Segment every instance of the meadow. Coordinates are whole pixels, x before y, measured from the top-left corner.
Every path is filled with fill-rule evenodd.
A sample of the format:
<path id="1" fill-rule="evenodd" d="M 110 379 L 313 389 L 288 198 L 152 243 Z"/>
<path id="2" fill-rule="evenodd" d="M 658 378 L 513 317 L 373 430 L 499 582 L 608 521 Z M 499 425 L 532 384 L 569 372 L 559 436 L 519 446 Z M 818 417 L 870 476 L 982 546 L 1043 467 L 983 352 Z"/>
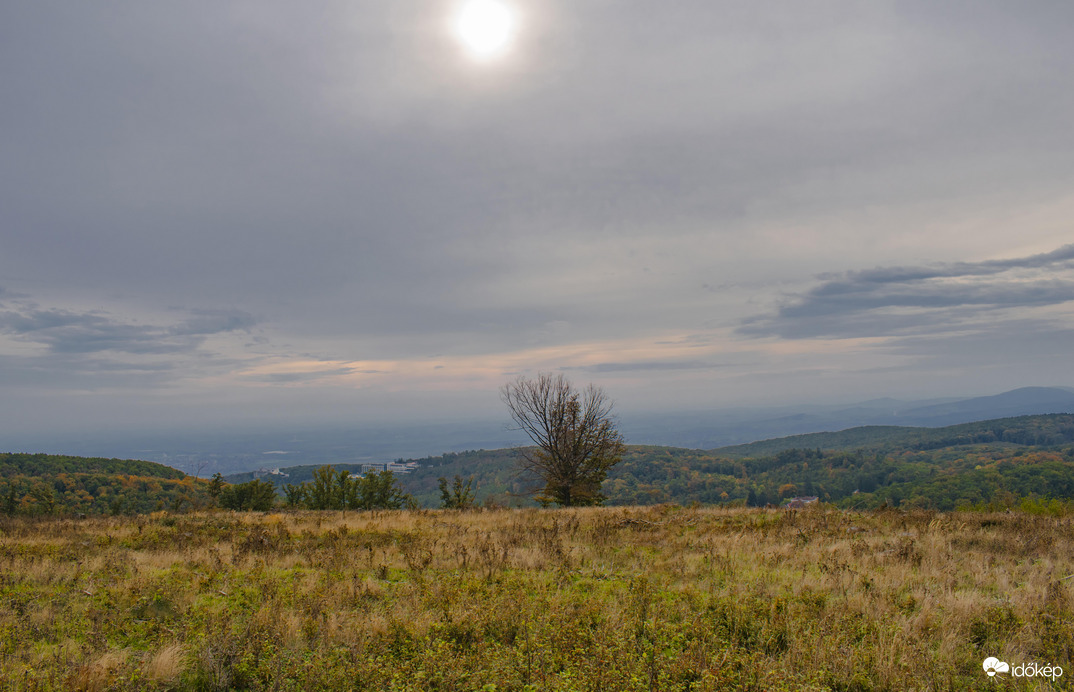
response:
<path id="1" fill-rule="evenodd" d="M 209 512 L 72 519 L 20 517 L 0 518 L 0 682 L 8 690 L 932 690 L 1063 689 L 1074 672 L 1070 657 L 1074 640 L 1074 524 L 1070 517 L 1006 513 L 906 511 L 846 512 L 823 506 L 799 510 L 662 507 L 617 508 L 251 513 Z M 993 656 L 1010 663 L 1061 666 L 1064 677 L 986 676 L 981 662 Z"/>

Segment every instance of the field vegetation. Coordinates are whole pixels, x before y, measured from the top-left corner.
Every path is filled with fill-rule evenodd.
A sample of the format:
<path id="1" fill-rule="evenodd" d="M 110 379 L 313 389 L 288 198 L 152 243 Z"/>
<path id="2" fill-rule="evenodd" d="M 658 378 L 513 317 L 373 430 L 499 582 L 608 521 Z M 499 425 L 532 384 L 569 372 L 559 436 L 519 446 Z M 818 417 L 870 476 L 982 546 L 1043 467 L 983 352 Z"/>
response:
<path id="1" fill-rule="evenodd" d="M 1069 515 L 1025 512 L 845 511 L 822 505 L 800 510 L 659 506 L 556 509 L 226 512 L 71 518 L 0 517 L 0 681 L 11 690 L 346 690 L 922 690 L 1061 689 L 1063 681 L 989 679 L 981 669 L 984 658 L 1057 665 L 1074 676 L 1074 523 Z"/>

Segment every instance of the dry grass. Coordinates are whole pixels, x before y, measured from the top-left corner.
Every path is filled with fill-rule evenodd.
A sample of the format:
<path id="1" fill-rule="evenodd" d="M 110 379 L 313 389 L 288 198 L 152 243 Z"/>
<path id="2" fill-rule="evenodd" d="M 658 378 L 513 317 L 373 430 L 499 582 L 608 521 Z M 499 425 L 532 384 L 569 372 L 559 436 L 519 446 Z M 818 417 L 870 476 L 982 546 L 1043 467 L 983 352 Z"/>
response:
<path id="1" fill-rule="evenodd" d="M 1074 526 L 1069 519 L 1010 514 L 895 512 L 855 514 L 819 508 L 801 512 L 663 507 L 542 510 L 163 515 L 66 521 L 7 520 L 0 524 L 0 673 L 6 689 L 186 689 L 693 690 L 726 689 L 937 690 L 992 689 L 998 684 L 1049 689 L 1047 681 L 989 680 L 980 666 L 985 657 L 1070 667 L 1074 609 Z"/>
<path id="2" fill-rule="evenodd" d="M 172 643 L 164 646 L 160 649 L 149 659 L 145 669 L 146 679 L 157 685 L 166 686 L 178 681 L 186 668 L 184 645 L 177 643 Z"/>

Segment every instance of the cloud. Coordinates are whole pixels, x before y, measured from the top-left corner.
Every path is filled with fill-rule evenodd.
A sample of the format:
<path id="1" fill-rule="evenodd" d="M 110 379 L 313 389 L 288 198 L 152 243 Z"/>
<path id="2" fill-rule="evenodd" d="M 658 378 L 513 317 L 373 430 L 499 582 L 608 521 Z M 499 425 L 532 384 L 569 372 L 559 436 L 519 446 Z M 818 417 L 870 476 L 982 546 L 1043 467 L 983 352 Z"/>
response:
<path id="1" fill-rule="evenodd" d="M 295 371 L 260 373 L 241 376 L 242 380 L 274 384 L 293 384 L 314 382 L 325 379 L 351 375 L 356 372 L 354 368 L 346 367 L 312 371 Z M 364 374 L 376 373 L 377 371 L 366 370 L 360 372 Z"/>
<path id="2" fill-rule="evenodd" d="M 690 370 L 706 370 L 715 368 L 732 367 L 731 365 L 696 361 L 687 362 L 677 361 L 640 361 L 636 362 L 609 362 L 583 366 L 565 367 L 559 369 L 567 371 L 575 370 L 593 373 L 640 372 Z"/>
<path id="3" fill-rule="evenodd" d="M 963 329 L 982 319 L 984 314 L 1006 309 L 1030 309 L 1061 305 L 1074 300 L 1074 245 L 1066 245 L 1051 252 L 1013 259 L 942 263 L 923 266 L 884 267 L 835 275 L 821 275 L 822 283 L 780 307 L 775 315 L 751 317 L 737 331 L 745 336 L 777 336 L 788 339 L 817 337 L 844 338 L 885 336 L 913 333 L 927 328 L 934 332 Z"/>
<path id="4" fill-rule="evenodd" d="M 240 331 L 247 332 L 259 323 L 250 313 L 236 310 L 166 310 L 150 321 L 125 318 L 104 310 L 82 310 L 56 306 L 44 306 L 24 295 L 4 292 L 0 310 L 0 384 L 27 390 L 66 390 L 72 392 L 111 390 L 163 390 L 180 380 L 202 378 L 228 371 L 240 363 L 207 343 L 211 337 Z M 248 355 L 241 362 L 247 365 L 251 359 Z"/>
<path id="5" fill-rule="evenodd" d="M 909 281 L 937 278 L 980 276 L 997 274 L 1013 269 L 1043 268 L 1055 265 L 1071 267 L 1074 262 L 1074 244 L 1069 244 L 1052 251 L 1022 258 L 968 262 L 943 263 L 927 267 L 902 267 L 880 268 L 847 273 L 846 277 L 850 280 L 850 285 L 863 284 L 901 283 Z M 829 292 L 840 286 L 837 275 L 826 274 L 819 277 L 825 279 L 836 279 L 829 286 Z"/>
<path id="6" fill-rule="evenodd" d="M 971 227 L 975 257 L 1007 257 L 1012 247 L 1058 247 L 1074 209 L 1069 36 L 1074 3 L 843 3 L 783 0 L 770 4 L 681 0 L 654 14 L 646 3 L 533 2 L 513 60 L 479 72 L 459 56 L 441 15 L 451 3 L 357 0 L 308 6 L 284 2 L 149 3 L 120 0 L 118 12 L 94 3 L 7 3 L 3 26 L 0 192 L 0 358 L 0 377 L 68 381 L 78 389 L 139 383 L 175 407 L 176 381 L 190 387 L 191 404 L 175 418 L 219 407 L 221 420 L 255 411 L 286 417 L 301 394 L 333 416 L 361 405 L 374 412 L 432 410 L 428 392 L 496 405 L 500 373 L 571 367 L 624 386 L 618 398 L 652 402 L 654 390 L 679 403 L 731 400 L 765 387 L 782 397 L 782 383 L 758 385 L 746 375 L 760 371 L 777 383 L 789 355 L 750 356 L 751 349 L 800 349 L 793 366 L 804 372 L 811 357 L 851 367 L 852 358 L 826 344 L 740 338 L 947 334 L 999 311 L 1058 309 L 1071 293 L 1070 248 L 1012 261 L 922 263 L 922 257 L 957 261 Z M 55 425 L 54 409 L 10 396 L 9 408 Z M 885 267 L 830 276 L 818 272 L 879 264 Z"/>
<path id="7" fill-rule="evenodd" d="M 232 310 L 192 310 L 193 317 L 169 329 L 170 334 L 178 336 L 206 336 L 225 332 L 238 331 L 246 331 L 255 326 L 258 321 L 250 314 L 242 311 Z"/>
<path id="8" fill-rule="evenodd" d="M 0 355 L 0 385 L 13 388 L 31 388 L 44 391 L 85 391 L 105 388 L 161 386 L 175 379 L 177 368 L 175 363 L 161 362 L 146 363 L 122 362 L 100 358 L 65 354 L 45 354 L 36 356 Z"/>
<path id="9" fill-rule="evenodd" d="M 208 336 L 225 332 L 251 329 L 258 321 L 245 312 L 212 310 L 194 312 L 191 318 L 172 325 L 154 325 L 122 320 L 102 311 L 81 312 L 57 308 L 41 308 L 34 306 L 17 306 L 0 312 L 0 332 L 11 336 L 20 341 L 43 345 L 52 353 L 81 354 L 108 352 L 131 354 L 165 354 L 190 353 L 199 348 Z"/>

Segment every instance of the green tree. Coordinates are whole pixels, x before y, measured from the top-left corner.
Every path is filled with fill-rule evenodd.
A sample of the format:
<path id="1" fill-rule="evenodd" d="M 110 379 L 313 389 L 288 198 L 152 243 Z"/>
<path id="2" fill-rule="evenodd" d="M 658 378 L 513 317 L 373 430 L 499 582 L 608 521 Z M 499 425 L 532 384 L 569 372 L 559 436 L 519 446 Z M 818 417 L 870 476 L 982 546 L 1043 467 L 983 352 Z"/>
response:
<path id="1" fill-rule="evenodd" d="M 340 470 L 336 476 L 336 497 L 340 509 L 356 509 L 356 498 L 358 493 L 356 487 L 355 479 L 352 479 L 349 471 L 345 470 Z"/>
<path id="2" fill-rule="evenodd" d="M 455 475 L 450 487 L 445 477 L 440 477 L 438 481 L 441 498 L 441 507 L 447 509 L 472 509 L 475 505 L 475 496 L 472 489 L 473 477 L 465 480 L 459 475 Z"/>
<path id="3" fill-rule="evenodd" d="M 218 499 L 221 492 L 225 484 L 225 482 L 221 473 L 217 472 L 212 477 L 208 484 L 207 492 L 212 497 L 214 501 Z"/>
<path id="4" fill-rule="evenodd" d="M 305 504 L 307 492 L 306 484 L 301 484 L 297 485 L 289 483 L 284 486 L 285 502 L 288 507 L 295 508 Z"/>
<path id="5" fill-rule="evenodd" d="M 414 504 L 412 496 L 402 491 L 396 484 L 394 474 L 389 471 L 369 471 L 363 476 L 353 476 L 345 470 L 337 472 L 330 466 L 323 466 L 313 471 L 313 481 L 296 486 L 289 483 L 285 488 L 286 500 L 289 506 L 303 505 L 314 510 L 344 509 L 361 510 L 386 509 L 397 509 Z"/>
<path id="6" fill-rule="evenodd" d="M 513 420 L 532 440 L 536 447 L 523 450 L 519 458 L 519 467 L 525 473 L 535 476 L 544 486 L 536 497 L 541 504 L 555 503 L 561 506 L 600 505 L 605 498 L 600 489 L 609 469 L 620 461 L 625 451 L 622 437 L 616 428 L 612 414 L 612 403 L 602 389 L 591 384 L 581 391 L 576 390 L 564 376 L 541 373 L 534 379 L 521 377 L 501 389 L 501 398 L 508 407 Z"/>
<path id="7" fill-rule="evenodd" d="M 366 510 L 381 509 L 399 509 L 413 502 L 413 498 L 408 494 L 401 491 L 395 484 L 395 476 L 391 471 L 385 470 L 380 472 L 370 471 L 360 478 L 354 479 L 356 491 L 354 495 L 355 501 L 353 508 Z"/>
<path id="8" fill-rule="evenodd" d="M 269 511 L 276 502 L 276 490 L 273 484 L 259 479 L 255 479 L 246 483 L 225 486 L 221 491 L 219 501 L 223 508 L 242 511 Z"/>
<path id="9" fill-rule="evenodd" d="M 42 511 L 47 514 L 53 514 L 56 503 L 56 497 L 53 487 L 42 482 L 37 482 L 30 488 L 30 494 L 34 501 Z"/>
<path id="10" fill-rule="evenodd" d="M 10 517 L 16 514 L 18 507 L 18 501 L 16 487 L 14 481 L 9 481 L 7 491 L 4 495 L 3 504 L 3 512 Z"/>
<path id="11" fill-rule="evenodd" d="M 309 508 L 315 510 L 338 509 L 342 508 L 342 499 L 338 495 L 338 484 L 335 472 L 333 467 L 326 465 L 314 470 L 312 482 L 306 485 L 306 501 Z"/>

